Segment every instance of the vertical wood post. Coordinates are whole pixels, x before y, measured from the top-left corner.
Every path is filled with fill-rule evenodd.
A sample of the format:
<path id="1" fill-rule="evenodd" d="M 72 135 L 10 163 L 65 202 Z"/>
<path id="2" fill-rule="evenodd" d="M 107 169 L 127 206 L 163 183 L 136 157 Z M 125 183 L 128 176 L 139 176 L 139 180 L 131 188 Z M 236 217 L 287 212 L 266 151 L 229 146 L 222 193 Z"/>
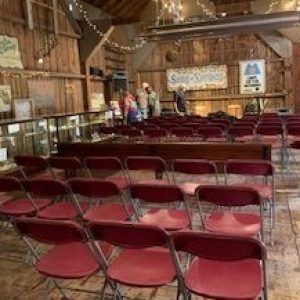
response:
<path id="1" fill-rule="evenodd" d="M 294 107 L 295 113 L 300 113 L 300 43 L 294 43 L 293 48 L 293 89 L 294 103 Z"/>
<path id="2" fill-rule="evenodd" d="M 29 29 L 32 30 L 34 29 L 33 17 L 32 10 L 32 0 L 26 0 L 26 8 L 27 22 Z"/>

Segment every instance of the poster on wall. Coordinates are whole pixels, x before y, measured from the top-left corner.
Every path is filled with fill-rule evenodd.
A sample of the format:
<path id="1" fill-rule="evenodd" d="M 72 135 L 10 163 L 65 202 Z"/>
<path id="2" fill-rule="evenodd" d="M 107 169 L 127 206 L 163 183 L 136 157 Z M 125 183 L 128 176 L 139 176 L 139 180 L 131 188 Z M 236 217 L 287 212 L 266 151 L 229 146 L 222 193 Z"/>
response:
<path id="1" fill-rule="evenodd" d="M 14 99 L 14 115 L 16 119 L 28 119 L 33 117 L 34 115 L 34 104 L 33 99 L 27 98 L 22 98 L 18 99 Z"/>
<path id="2" fill-rule="evenodd" d="M 240 61 L 240 93 L 243 94 L 250 94 L 265 93 L 266 91 L 266 67 L 265 60 L 261 59 L 259 60 L 254 60 Z"/>
<path id="3" fill-rule="evenodd" d="M 28 82 L 29 88 L 29 97 L 33 99 L 35 104 L 35 111 L 40 115 L 46 114 L 50 114 L 54 112 L 55 90 L 54 82 L 49 80 L 31 80 Z"/>
<path id="4" fill-rule="evenodd" d="M 16 68 L 23 69 L 23 65 L 21 59 L 21 54 L 19 50 L 18 42 L 17 38 L 4 35 L 0 35 L 0 67 L 7 68 Z"/>
<path id="5" fill-rule="evenodd" d="M 105 109 L 105 101 L 104 94 L 102 93 L 94 93 L 91 95 L 90 108 L 92 110 L 100 110 Z"/>
<path id="6" fill-rule="evenodd" d="M 0 112 L 7 112 L 11 111 L 11 104 L 12 98 L 11 91 L 11 87 L 7 85 L 0 85 Z"/>
<path id="7" fill-rule="evenodd" d="M 188 90 L 197 90 L 220 89 L 226 89 L 228 85 L 227 72 L 227 65 L 208 65 L 201 67 L 193 67 L 173 69 L 168 69 L 166 73 L 167 75 L 167 87 L 168 91 L 174 91 L 183 86 Z"/>

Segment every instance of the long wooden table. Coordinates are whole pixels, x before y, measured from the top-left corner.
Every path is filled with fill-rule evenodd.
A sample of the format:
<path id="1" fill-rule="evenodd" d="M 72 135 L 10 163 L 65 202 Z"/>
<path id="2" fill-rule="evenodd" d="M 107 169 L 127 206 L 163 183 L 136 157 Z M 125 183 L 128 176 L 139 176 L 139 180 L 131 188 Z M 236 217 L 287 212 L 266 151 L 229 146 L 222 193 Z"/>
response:
<path id="1" fill-rule="evenodd" d="M 116 156 L 122 160 L 129 156 L 159 156 L 167 160 L 179 158 L 200 159 L 204 159 L 220 161 L 231 159 L 263 159 L 271 161 L 271 145 L 250 143 L 249 144 L 239 143 L 187 143 L 183 142 L 179 143 L 120 143 L 102 142 L 97 143 L 85 142 L 77 142 L 75 143 L 62 143 L 58 144 L 58 155 L 65 156 L 75 156 L 81 159 L 88 156 Z"/>

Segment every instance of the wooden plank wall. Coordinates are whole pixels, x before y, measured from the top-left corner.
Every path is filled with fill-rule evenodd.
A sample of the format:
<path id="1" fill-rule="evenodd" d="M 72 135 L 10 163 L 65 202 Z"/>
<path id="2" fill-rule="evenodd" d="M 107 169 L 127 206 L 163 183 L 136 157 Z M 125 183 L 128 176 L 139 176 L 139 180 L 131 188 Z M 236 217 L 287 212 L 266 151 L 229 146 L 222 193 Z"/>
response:
<path id="1" fill-rule="evenodd" d="M 48 27 L 53 28 L 53 23 L 48 8 L 33 6 L 33 13 L 35 29 L 31 31 L 26 26 L 26 20 L 24 8 L 25 0 L 0 0 L 0 34 L 18 38 L 19 44 L 19 48 L 21 52 L 23 65 L 25 70 L 51 72 L 50 76 L 45 79 L 50 80 L 54 82 L 55 90 L 55 112 L 61 112 L 82 111 L 83 107 L 82 90 L 82 84 L 81 80 L 85 77 L 81 75 L 80 65 L 78 39 L 79 37 L 75 32 L 64 13 L 59 13 L 58 20 L 60 34 L 58 38 L 59 43 L 51 53 L 50 57 L 44 60 L 44 64 L 39 64 L 35 55 L 43 45 L 43 38 L 47 31 L 39 28 Z M 26 98 L 29 96 L 28 89 L 28 79 L 7 77 L 0 74 L 0 84 L 6 84 L 12 86 L 12 98 Z M 46 5 L 50 5 L 51 1 L 47 0 L 42 0 Z M 3 114 L 1 118 L 11 117 L 11 114 Z M 42 81 L 46 78 L 40 78 Z M 61 12 L 62 8 L 59 6 Z"/>
<path id="2" fill-rule="evenodd" d="M 267 64 L 267 95 L 268 99 L 267 108 L 270 110 L 283 106 L 293 106 L 292 97 L 286 97 L 282 95 L 282 91 L 292 91 L 291 82 L 285 80 L 286 71 L 290 73 L 291 68 L 287 67 L 290 63 L 280 57 L 256 35 L 241 35 L 222 38 L 201 39 L 182 42 L 176 59 L 172 62 L 166 61 L 166 54 L 168 50 L 177 49 L 173 42 L 161 42 L 159 45 L 147 59 L 138 72 L 137 77 L 138 83 L 144 82 L 148 82 L 161 96 L 163 107 L 169 108 L 173 108 L 172 98 L 172 94 L 167 92 L 166 71 L 169 68 L 206 65 L 211 63 L 218 64 L 226 64 L 228 67 L 228 88 L 221 90 L 207 90 L 187 93 L 187 98 L 191 100 L 191 104 L 193 111 L 199 111 L 199 106 L 203 107 L 206 113 L 212 112 L 220 110 L 224 111 L 228 111 L 228 105 L 233 104 L 241 105 L 242 110 L 251 99 L 245 99 L 239 92 L 239 61 L 249 59 L 265 59 Z"/>

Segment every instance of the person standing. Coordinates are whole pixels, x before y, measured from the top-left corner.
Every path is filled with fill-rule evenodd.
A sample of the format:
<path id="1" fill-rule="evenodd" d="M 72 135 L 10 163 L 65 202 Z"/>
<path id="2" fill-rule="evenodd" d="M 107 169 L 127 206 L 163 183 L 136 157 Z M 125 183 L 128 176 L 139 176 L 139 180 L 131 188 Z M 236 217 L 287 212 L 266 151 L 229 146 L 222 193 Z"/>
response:
<path id="1" fill-rule="evenodd" d="M 174 104 L 175 112 L 178 114 L 183 116 L 183 115 L 187 114 L 187 104 L 185 98 L 185 88 L 182 84 L 178 89 L 178 90 L 174 92 Z"/>
<path id="2" fill-rule="evenodd" d="M 125 91 L 124 94 L 123 102 L 124 118 L 127 122 L 127 124 L 137 121 L 138 114 L 138 110 L 136 101 L 134 97 L 129 91 Z"/>
<path id="3" fill-rule="evenodd" d="M 146 90 L 148 94 L 148 100 L 149 112 L 149 116 L 153 116 L 155 117 L 160 116 L 161 112 L 160 101 L 158 93 L 157 93 L 149 86 Z"/>
<path id="4" fill-rule="evenodd" d="M 142 119 L 143 120 L 148 118 L 148 94 L 146 90 L 149 86 L 149 84 L 147 83 L 143 83 L 141 88 L 136 91 L 136 96 L 138 108 L 140 112 Z"/>

